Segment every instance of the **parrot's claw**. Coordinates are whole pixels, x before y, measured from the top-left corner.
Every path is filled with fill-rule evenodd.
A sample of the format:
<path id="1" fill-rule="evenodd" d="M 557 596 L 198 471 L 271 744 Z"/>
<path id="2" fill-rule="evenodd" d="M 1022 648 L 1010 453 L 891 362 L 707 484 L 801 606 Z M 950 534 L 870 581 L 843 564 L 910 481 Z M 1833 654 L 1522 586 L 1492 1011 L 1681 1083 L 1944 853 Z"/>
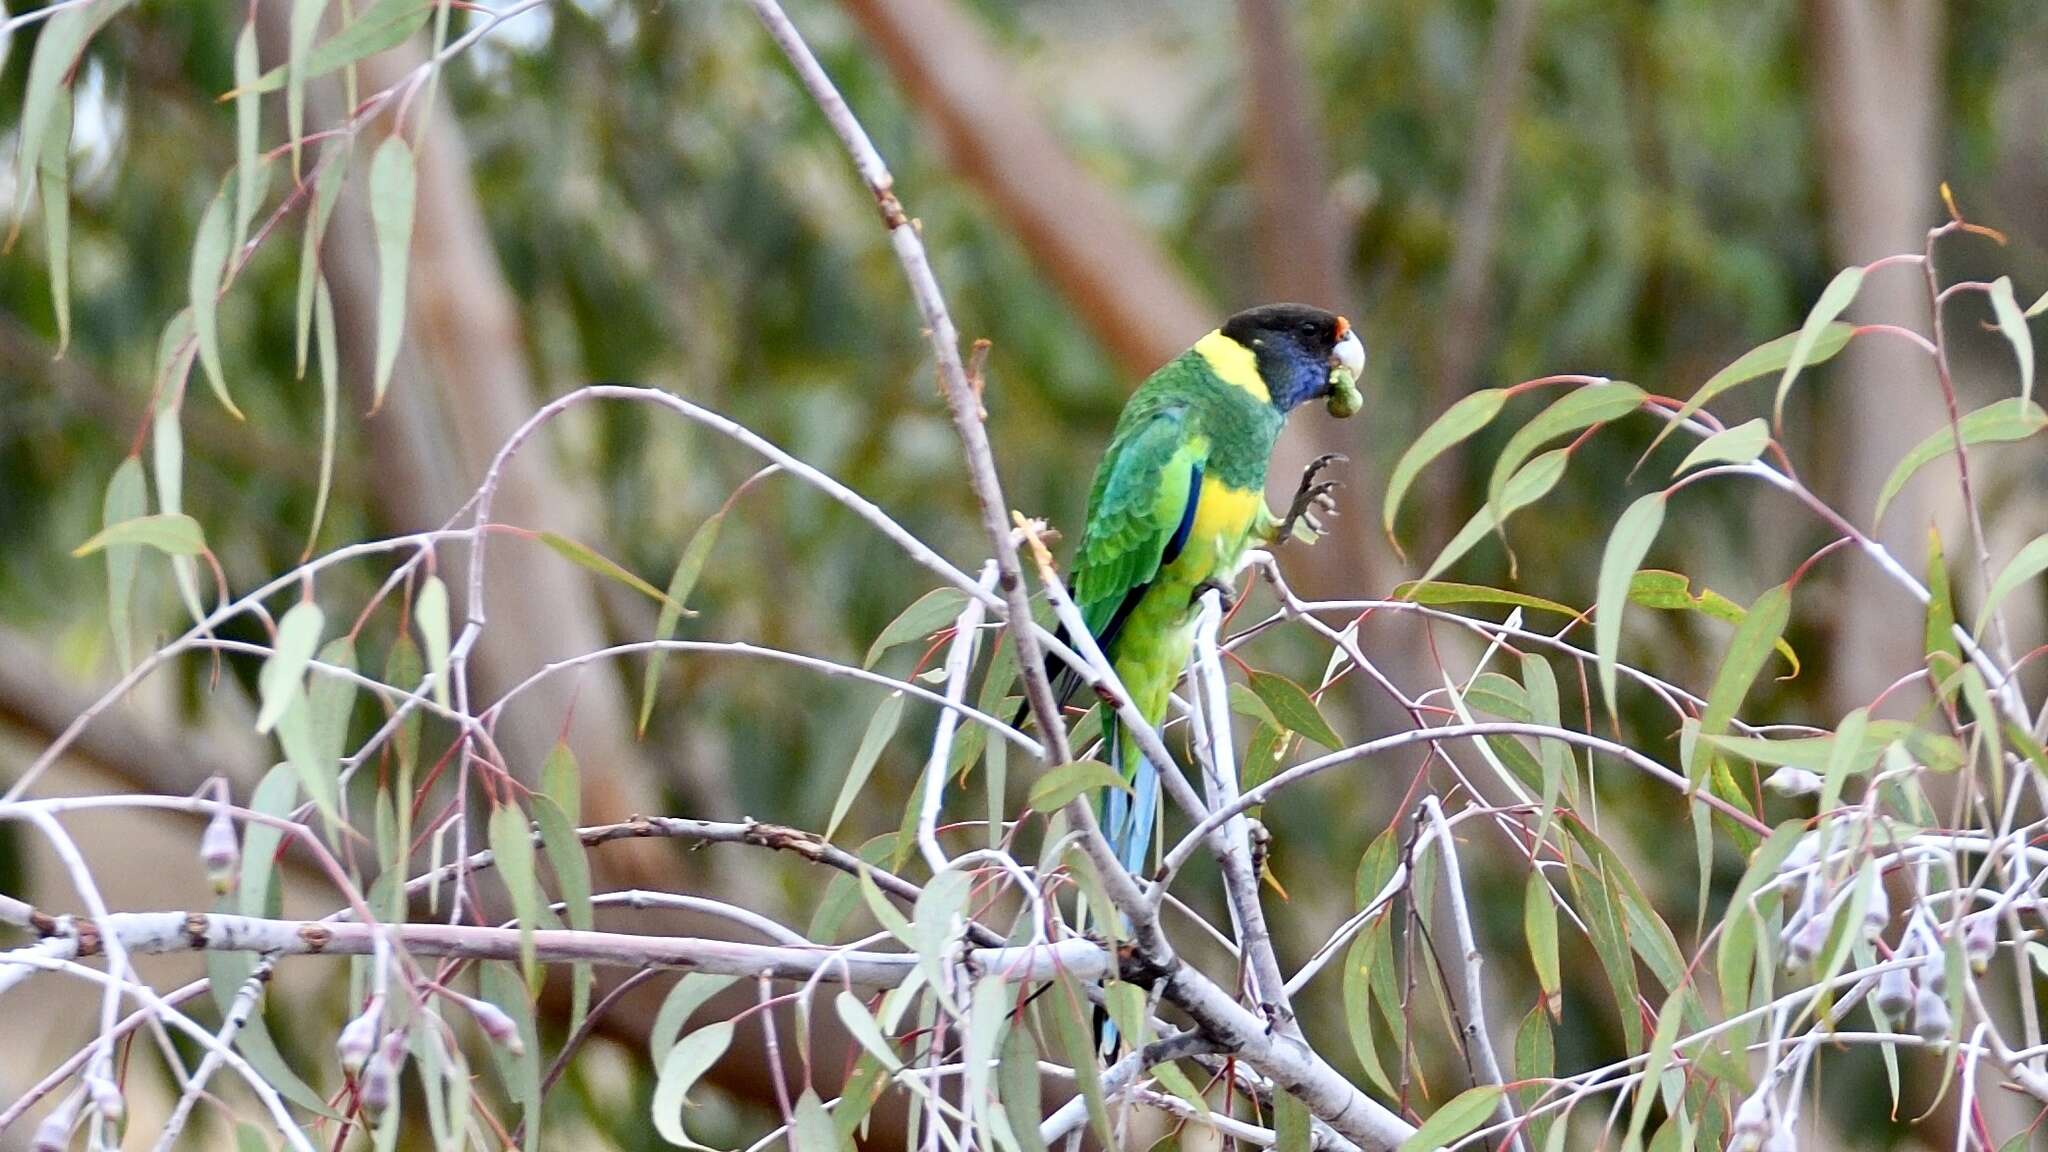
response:
<path id="1" fill-rule="evenodd" d="M 1298 535 L 1307 543 L 1312 543 L 1327 531 L 1321 518 L 1337 516 L 1337 503 L 1333 492 L 1342 486 L 1341 481 L 1316 479 L 1320 472 L 1333 464 L 1347 462 L 1347 457 L 1336 453 L 1325 453 L 1312 460 L 1304 469 L 1301 480 L 1288 511 L 1275 535 L 1276 545 Z"/>
<path id="2" fill-rule="evenodd" d="M 1198 602 L 1207 592 L 1214 591 L 1219 597 L 1222 614 L 1227 617 L 1236 607 L 1236 592 L 1234 587 L 1220 579 L 1212 578 L 1203 582 L 1196 587 L 1190 597 L 1190 604 Z"/>

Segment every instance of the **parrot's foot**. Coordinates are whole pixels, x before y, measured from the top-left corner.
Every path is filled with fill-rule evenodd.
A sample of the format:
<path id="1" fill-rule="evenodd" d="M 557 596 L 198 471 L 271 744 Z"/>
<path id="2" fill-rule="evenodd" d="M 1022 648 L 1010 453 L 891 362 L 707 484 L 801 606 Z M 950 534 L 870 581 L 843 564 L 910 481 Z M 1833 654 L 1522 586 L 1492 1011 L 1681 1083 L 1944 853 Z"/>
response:
<path id="1" fill-rule="evenodd" d="M 1320 517 L 1337 515 L 1337 505 L 1333 492 L 1342 486 L 1341 481 L 1316 479 L 1323 470 L 1333 464 L 1347 462 L 1347 457 L 1336 453 L 1326 453 L 1314 459 L 1304 468 L 1300 482 L 1287 513 L 1274 537 L 1276 547 L 1291 537 L 1299 536 L 1305 543 L 1312 543 L 1326 532 Z"/>
<path id="2" fill-rule="evenodd" d="M 1236 607 L 1237 597 L 1235 588 L 1224 580 L 1212 577 L 1198 585 L 1190 595 L 1190 605 L 1199 602 L 1204 595 L 1212 591 L 1218 594 L 1223 615 L 1228 616 Z"/>

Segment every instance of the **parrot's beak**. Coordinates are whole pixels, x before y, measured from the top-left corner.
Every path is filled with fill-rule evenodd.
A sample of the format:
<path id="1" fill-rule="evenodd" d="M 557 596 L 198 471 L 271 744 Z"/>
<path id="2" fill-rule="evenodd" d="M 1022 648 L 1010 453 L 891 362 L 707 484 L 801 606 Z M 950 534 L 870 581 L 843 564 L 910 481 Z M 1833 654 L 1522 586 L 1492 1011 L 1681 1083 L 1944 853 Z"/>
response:
<path id="1" fill-rule="evenodd" d="M 1330 389 L 1327 406 L 1331 415 L 1342 418 L 1355 414 L 1362 406 L 1362 397 L 1357 388 L 1357 382 L 1365 366 L 1365 350 L 1362 342 L 1344 318 L 1339 317 L 1336 326 L 1337 340 L 1331 351 Z"/>
<path id="2" fill-rule="evenodd" d="M 1357 335 L 1341 317 L 1339 323 L 1340 338 L 1333 350 L 1333 357 L 1337 363 L 1350 371 L 1354 378 L 1362 374 L 1365 363 L 1365 349 Z"/>

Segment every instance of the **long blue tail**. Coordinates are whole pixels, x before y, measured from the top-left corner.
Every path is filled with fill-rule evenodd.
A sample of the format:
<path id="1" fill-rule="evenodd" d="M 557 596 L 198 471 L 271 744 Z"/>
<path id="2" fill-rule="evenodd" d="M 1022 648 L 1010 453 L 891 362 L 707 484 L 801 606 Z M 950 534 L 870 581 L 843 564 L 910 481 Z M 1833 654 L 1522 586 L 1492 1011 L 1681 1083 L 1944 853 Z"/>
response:
<path id="1" fill-rule="evenodd" d="M 1106 792 L 1103 807 L 1105 837 L 1118 859 L 1128 871 L 1141 876 L 1145 873 L 1150 844 L 1156 822 L 1160 785 L 1157 768 L 1134 752 L 1135 772 L 1129 774 L 1134 792 L 1112 789 Z M 1110 733 L 1105 742 L 1109 765 L 1120 774 L 1124 774 L 1122 727 L 1111 717 Z M 1117 1031 L 1114 1023 L 1103 1018 L 1100 1029 L 1102 1051 L 1112 1056 L 1116 1051 Z"/>

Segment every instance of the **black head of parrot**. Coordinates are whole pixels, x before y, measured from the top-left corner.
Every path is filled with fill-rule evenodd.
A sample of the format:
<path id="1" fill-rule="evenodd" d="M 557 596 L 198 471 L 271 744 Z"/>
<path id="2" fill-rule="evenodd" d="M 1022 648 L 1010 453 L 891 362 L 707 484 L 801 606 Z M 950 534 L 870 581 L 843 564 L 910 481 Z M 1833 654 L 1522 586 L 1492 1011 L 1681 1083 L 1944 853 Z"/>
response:
<path id="1" fill-rule="evenodd" d="M 1314 306 L 1279 302 L 1250 309 L 1230 317 L 1221 328 L 1222 334 L 1251 349 L 1274 406 L 1284 413 L 1309 400 L 1332 397 L 1332 412 L 1343 416 L 1332 389 L 1350 392 L 1363 369 L 1366 351 L 1357 334 L 1345 318 Z"/>

